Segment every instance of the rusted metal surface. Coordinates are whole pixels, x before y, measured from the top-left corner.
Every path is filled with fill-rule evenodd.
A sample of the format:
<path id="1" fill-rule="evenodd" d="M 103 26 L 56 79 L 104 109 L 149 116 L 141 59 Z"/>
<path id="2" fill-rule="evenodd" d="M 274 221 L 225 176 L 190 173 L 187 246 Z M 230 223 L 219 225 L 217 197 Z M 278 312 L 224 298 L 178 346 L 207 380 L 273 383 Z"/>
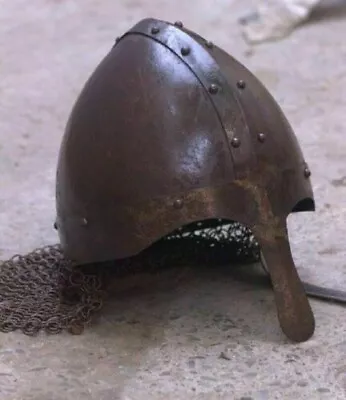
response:
<path id="1" fill-rule="evenodd" d="M 297 273 L 291 253 L 289 242 L 287 235 L 283 236 L 282 232 L 285 227 L 285 222 L 282 221 L 276 237 L 268 241 L 260 232 L 254 231 L 258 240 L 268 267 L 274 292 L 277 309 L 278 318 L 283 332 L 292 340 L 299 342 L 306 341 L 313 335 L 315 327 L 315 322 L 313 313 L 305 292 L 304 287 Z"/>
<path id="2" fill-rule="evenodd" d="M 235 59 L 207 40 L 188 30 L 180 22 L 172 24 L 152 19 L 146 19 L 138 23 L 121 37 L 95 70 L 83 89 L 72 111 L 61 147 L 57 175 L 57 226 L 63 248 L 67 255 L 81 264 L 128 257 L 138 253 L 163 236 L 188 223 L 213 218 L 221 218 L 239 221 L 252 229 L 261 245 L 272 278 L 279 320 L 283 330 L 292 340 L 301 341 L 308 339 L 314 331 L 314 319 L 291 256 L 285 221 L 290 212 L 315 210 L 309 171 L 296 137 L 277 103 L 256 77 Z"/>

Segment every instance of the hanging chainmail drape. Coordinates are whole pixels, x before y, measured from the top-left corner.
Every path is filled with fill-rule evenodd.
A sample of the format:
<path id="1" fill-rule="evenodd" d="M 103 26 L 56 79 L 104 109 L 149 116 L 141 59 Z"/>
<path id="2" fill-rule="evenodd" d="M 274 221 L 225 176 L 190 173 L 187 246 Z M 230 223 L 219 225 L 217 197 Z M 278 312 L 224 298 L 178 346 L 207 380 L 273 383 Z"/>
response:
<path id="1" fill-rule="evenodd" d="M 77 266 L 65 258 L 59 245 L 37 249 L 26 255 L 16 255 L 9 260 L 0 263 L 0 331 L 7 332 L 19 330 L 28 335 L 34 335 L 42 330 L 52 334 L 66 330 L 73 334 L 80 334 L 91 321 L 93 315 L 101 310 L 110 282 L 118 277 L 139 272 L 159 272 L 163 269 L 184 264 L 212 264 L 253 263 L 259 260 L 260 253 L 258 245 L 251 232 L 239 223 L 219 220 L 196 223 L 182 228 L 163 238 L 138 255 L 124 260 L 83 266 Z"/>

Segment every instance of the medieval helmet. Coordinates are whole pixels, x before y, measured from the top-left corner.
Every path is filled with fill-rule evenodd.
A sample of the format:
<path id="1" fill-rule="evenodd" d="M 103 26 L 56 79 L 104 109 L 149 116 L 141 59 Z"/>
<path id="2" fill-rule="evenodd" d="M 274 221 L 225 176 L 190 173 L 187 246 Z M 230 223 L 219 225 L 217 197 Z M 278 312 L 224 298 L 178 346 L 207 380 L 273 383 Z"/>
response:
<path id="1" fill-rule="evenodd" d="M 259 244 L 269 270 L 274 291 L 279 321 L 283 331 L 293 341 L 305 341 L 312 336 L 315 326 L 314 317 L 291 255 L 286 220 L 290 212 L 315 211 L 309 170 L 296 137 L 278 104 L 258 79 L 238 61 L 217 46 L 185 28 L 180 21 L 173 24 L 155 19 L 143 19 L 119 38 L 85 84 L 71 112 L 61 146 L 58 163 L 56 189 L 57 220 L 56 225 L 65 255 L 79 264 L 84 264 L 128 258 L 143 251 L 160 238 L 183 226 L 201 221 L 230 220 L 239 222 L 251 230 Z"/>

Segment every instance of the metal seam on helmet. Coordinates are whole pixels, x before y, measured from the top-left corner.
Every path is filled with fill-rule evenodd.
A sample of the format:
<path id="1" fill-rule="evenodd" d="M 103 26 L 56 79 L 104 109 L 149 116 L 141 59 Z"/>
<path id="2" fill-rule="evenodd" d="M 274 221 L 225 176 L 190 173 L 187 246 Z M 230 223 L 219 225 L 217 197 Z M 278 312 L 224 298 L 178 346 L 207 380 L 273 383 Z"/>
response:
<path id="1" fill-rule="evenodd" d="M 129 31 L 124 34 L 122 38 L 126 36 L 133 35 L 139 35 L 155 41 L 163 46 L 169 50 L 182 61 L 193 74 L 198 81 L 205 90 L 213 108 L 214 108 L 222 129 L 226 137 L 226 140 L 232 160 L 234 166 L 235 162 L 234 157 L 232 152 L 231 143 L 232 138 L 229 137 L 226 130 L 222 119 L 219 113 L 219 111 L 213 100 L 211 96 L 210 88 L 216 84 L 211 84 L 207 89 L 199 77 L 188 63 L 178 54 L 172 49 L 164 43 L 157 39 L 158 38 L 150 35 L 140 32 Z"/>
<path id="2" fill-rule="evenodd" d="M 225 126 L 225 122 L 220 110 L 220 104 L 218 104 L 212 96 L 223 90 L 228 105 L 232 101 L 236 108 L 240 113 L 242 117 L 242 122 L 248 131 L 248 128 L 243 113 L 241 104 L 218 66 L 217 62 L 207 50 L 197 41 L 190 35 L 173 25 L 166 22 L 152 19 L 150 20 L 142 20 L 142 21 L 124 34 L 123 37 L 133 34 L 136 34 L 144 36 L 154 40 L 164 46 L 174 54 L 185 64 L 198 80 L 207 93 L 209 99 L 214 108 L 227 139 L 227 143 L 233 162 L 235 176 L 237 176 L 237 160 L 236 155 L 233 149 L 240 147 L 240 140 L 238 136 L 235 136 L 234 124 L 229 127 Z M 208 57 L 212 60 L 214 69 L 216 74 L 216 79 L 212 80 L 208 80 L 207 74 L 201 74 L 198 70 L 198 65 L 192 65 L 188 62 L 187 58 L 181 55 L 181 46 L 179 46 L 179 51 L 162 40 L 162 25 L 164 28 L 163 32 L 167 32 L 167 29 L 172 28 L 177 30 L 187 36 L 192 43 L 194 47 L 198 47 L 199 50 L 203 50 Z M 160 34 L 153 35 L 150 33 L 153 27 L 154 26 L 159 27 Z M 217 90 L 212 89 L 210 92 L 211 85 L 216 85 Z M 234 142 L 236 145 L 232 144 L 232 139 L 237 138 Z M 232 109 L 228 111 L 233 115 Z M 145 28 L 141 28 L 143 24 Z M 192 55 L 193 51 L 189 51 Z M 186 40 L 184 44 L 186 46 Z"/>

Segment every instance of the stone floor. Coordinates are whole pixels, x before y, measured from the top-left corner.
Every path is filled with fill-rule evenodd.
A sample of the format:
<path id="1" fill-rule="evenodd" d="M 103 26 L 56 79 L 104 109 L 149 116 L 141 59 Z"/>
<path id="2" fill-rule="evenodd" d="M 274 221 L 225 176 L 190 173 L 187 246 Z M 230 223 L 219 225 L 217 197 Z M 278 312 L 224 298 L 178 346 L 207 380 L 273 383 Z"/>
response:
<path id="1" fill-rule="evenodd" d="M 290 236 L 295 259 L 302 277 L 309 281 L 343 289 L 346 285 L 346 201 L 346 113 L 346 2 L 327 1 L 315 12 L 310 22 L 282 41 L 249 48 L 241 36 L 237 18 L 249 10 L 251 1 L 219 0 L 181 3 L 158 0 L 125 0 L 96 2 L 91 0 L 38 0 L 29 3 L 23 0 L 0 0 L 0 259 L 5 259 L 15 253 L 24 253 L 36 247 L 57 242 L 56 232 L 51 228 L 54 217 L 54 177 L 59 145 L 70 109 L 82 85 L 113 43 L 113 39 L 143 17 L 152 16 L 173 21 L 182 19 L 187 26 L 223 47 L 250 68 L 267 86 L 282 106 L 295 130 L 311 168 L 317 206 L 317 213 L 289 217 Z M 204 271 L 177 282 L 167 277 L 157 285 L 130 295 L 123 294 L 110 305 L 96 324 L 81 336 L 59 335 L 30 338 L 18 333 L 0 335 L 0 400 L 141 399 L 346 399 L 346 311 L 342 306 L 311 300 L 317 323 L 315 335 L 310 341 L 298 345 L 287 342 L 278 326 L 272 292 L 228 279 L 225 271 Z"/>

